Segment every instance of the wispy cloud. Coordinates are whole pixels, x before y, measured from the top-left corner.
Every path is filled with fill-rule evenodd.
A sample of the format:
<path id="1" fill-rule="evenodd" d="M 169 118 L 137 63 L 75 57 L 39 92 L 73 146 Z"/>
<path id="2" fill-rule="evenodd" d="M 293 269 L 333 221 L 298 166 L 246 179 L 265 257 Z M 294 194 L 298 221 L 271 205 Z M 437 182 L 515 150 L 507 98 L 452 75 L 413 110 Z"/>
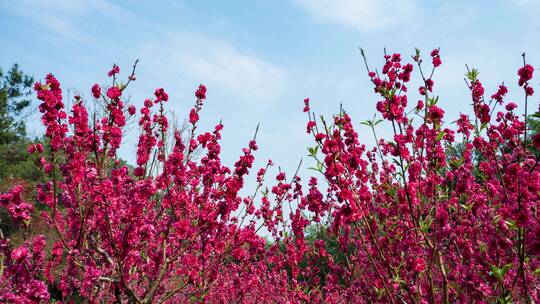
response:
<path id="1" fill-rule="evenodd" d="M 296 0 L 296 2 L 318 22 L 334 23 L 365 32 L 365 31 L 380 30 L 394 27 L 404 22 L 413 20 L 416 14 L 418 8 L 415 0 L 316 0 Z"/>
<path id="2" fill-rule="evenodd" d="M 277 98 L 285 90 L 287 74 L 285 69 L 264 59 L 252 50 L 237 45 L 225 39 L 183 28 L 162 27 L 151 18 L 132 13 L 129 9 L 105 0 L 78 0 L 70 1 L 22 0 L 0 4 L 10 14 L 19 17 L 19 24 L 34 35 L 76 44 L 80 48 L 102 46 L 119 57 L 138 58 L 143 59 L 141 68 L 158 71 L 161 78 L 181 78 L 185 87 L 193 88 L 197 82 L 203 81 L 216 90 L 228 97 L 233 97 L 238 104 L 244 99 L 247 105 L 256 99 L 266 105 Z M 110 24 L 110 32 L 104 33 L 94 28 L 88 28 L 89 24 Z M 115 37 L 122 34 L 125 30 L 125 35 L 121 41 L 114 41 Z"/>
<path id="3" fill-rule="evenodd" d="M 21 0 L 20 2 L 0 2 L 0 11 L 11 19 L 10 24 L 17 27 L 13 31 L 25 36 L 21 41 L 35 41 L 30 49 L 21 42 L 13 49 L 25 51 L 24 59 L 35 58 L 33 67 L 43 73 L 52 72 L 58 75 L 65 88 L 84 89 L 80 93 L 84 96 L 93 82 L 102 82 L 109 64 L 116 63 L 121 65 L 123 75 L 128 72 L 131 63 L 136 59 L 141 59 L 137 72 L 138 80 L 130 89 L 131 101 L 137 105 L 151 95 L 156 86 L 164 87 L 171 98 L 168 109 L 178 114 L 178 119 L 182 120 L 194 101 L 193 91 L 200 82 L 205 83 L 209 89 L 201 129 L 210 128 L 222 118 L 226 126 L 223 135 L 228 138 L 223 144 L 223 158 L 226 162 L 235 160 L 240 147 L 244 146 L 251 136 L 251 132 L 259 122 L 267 126 L 267 137 L 260 135 L 260 144 L 270 149 L 280 142 L 280 136 L 272 137 L 271 131 L 279 128 L 270 125 L 269 120 L 279 124 L 282 135 L 287 133 L 287 116 L 282 116 L 282 121 L 278 120 L 276 107 L 292 92 L 289 69 L 267 59 L 250 46 L 239 44 L 227 37 L 200 30 L 178 21 L 167 24 L 166 20 L 156 20 L 153 13 L 142 14 L 134 8 L 126 7 L 103 0 L 92 1 L 88 0 L 68 1 Z M 133 132 L 125 136 L 126 144 L 120 152 L 121 156 L 128 161 L 134 161 L 131 153 L 137 137 Z M 282 164 L 287 164 L 287 154 L 284 150 L 281 156 Z M 39 129 L 39 125 L 30 123 L 30 129 Z M 189 11 L 174 13 L 188 15 Z M 274 155 L 276 162 L 281 158 Z M 184 7 L 174 7 L 179 10 Z"/>
<path id="4" fill-rule="evenodd" d="M 19 1 L 10 1 L 0 3 L 0 8 L 4 8 L 8 13 L 19 17 L 26 22 L 20 22 L 19 25 L 25 28 L 30 32 L 43 37 L 55 39 L 68 39 L 72 42 L 91 42 L 91 36 L 87 34 L 83 26 L 88 23 L 89 17 L 96 18 L 104 18 L 108 21 L 125 20 L 131 17 L 128 11 L 115 4 L 105 0 L 76 0 L 70 1 L 23 0 Z"/>
<path id="5" fill-rule="evenodd" d="M 252 104 L 256 100 L 259 107 L 263 104 L 268 105 L 276 100 L 286 90 L 287 82 L 287 71 L 278 65 L 269 62 L 249 50 L 243 49 L 229 42 L 211 37 L 185 32 L 161 33 L 158 37 L 143 41 L 138 43 L 137 52 L 147 59 L 146 64 L 155 67 L 158 72 L 180 77 L 192 85 L 198 81 L 203 81 L 214 91 L 219 91 L 231 99 L 236 105 L 243 104 L 247 105 Z"/>

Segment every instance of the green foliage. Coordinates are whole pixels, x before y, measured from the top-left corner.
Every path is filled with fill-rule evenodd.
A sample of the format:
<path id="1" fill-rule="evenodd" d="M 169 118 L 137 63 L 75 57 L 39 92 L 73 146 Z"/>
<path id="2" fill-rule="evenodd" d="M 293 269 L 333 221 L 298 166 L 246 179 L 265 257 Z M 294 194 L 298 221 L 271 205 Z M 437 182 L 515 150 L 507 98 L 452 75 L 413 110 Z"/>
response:
<path id="1" fill-rule="evenodd" d="M 478 80 L 479 72 L 476 68 L 469 69 L 467 66 L 468 71 L 465 76 L 469 81 L 474 82 L 474 81 Z"/>
<path id="2" fill-rule="evenodd" d="M 33 158 L 27 151 L 27 147 L 30 143 L 30 141 L 24 140 L 19 141 L 8 144 L 4 144 L 0 145 L 0 182 L 6 179 L 23 180 L 30 182 L 38 182 L 41 178 L 41 171 L 35 166 L 35 155 Z"/>
<path id="3" fill-rule="evenodd" d="M 528 136 L 527 137 L 527 141 L 530 142 L 533 136 L 540 133 L 540 111 L 532 115 L 529 115 L 527 119 L 527 127 L 529 130 Z M 535 144 L 530 144 L 530 148 L 533 152 L 536 155 L 540 155 L 540 151 L 533 145 Z"/>
<path id="4" fill-rule="evenodd" d="M 508 270 L 512 268 L 513 264 L 511 263 L 507 264 L 506 264 L 501 267 L 500 268 L 494 265 L 491 265 L 491 270 L 489 274 L 499 280 L 503 280 L 504 276 L 508 271 Z"/>
<path id="5" fill-rule="evenodd" d="M 32 184 L 41 181 L 42 173 L 35 164 L 35 156 L 31 156 L 27 151 L 27 147 L 32 142 L 26 138 L 26 128 L 24 120 L 28 112 L 26 111 L 31 102 L 30 96 L 32 92 L 33 77 L 23 73 L 16 63 L 5 73 L 0 67 L 0 191 L 5 191 L 15 183 Z M 13 224 L 10 218 L 3 209 L 0 213 L 0 224 L 5 235 L 16 239 L 17 235 L 11 235 L 24 231 L 18 231 Z M 30 192 L 27 196 L 33 196 Z"/>
<path id="6" fill-rule="evenodd" d="M 0 68 L 0 144 L 7 144 L 18 141 L 26 137 L 26 130 L 24 122 L 24 117 L 25 111 L 30 104 L 30 95 L 32 92 L 33 77 L 25 74 L 20 70 L 18 65 L 14 64 L 10 70 L 6 73 Z"/>
<path id="7" fill-rule="evenodd" d="M 26 128 L 24 120 L 28 112 L 26 111 L 31 102 L 31 98 L 33 78 L 22 71 L 16 63 L 5 73 L 0 67 L 0 182 L 5 183 L 6 179 L 17 180 L 23 180 L 32 183 L 40 180 L 41 174 L 34 164 L 34 161 L 26 150 L 28 145 L 31 143 L 26 136 Z"/>
<path id="8" fill-rule="evenodd" d="M 24 119 L 31 101 L 33 78 L 22 71 L 16 63 L 5 73 L 0 67 L 0 182 L 5 183 L 6 179 L 17 180 L 23 180 L 32 183 L 40 180 L 41 174 L 34 164 L 34 160 L 29 154 L 26 149 L 31 142 L 26 138 L 26 128 Z"/>

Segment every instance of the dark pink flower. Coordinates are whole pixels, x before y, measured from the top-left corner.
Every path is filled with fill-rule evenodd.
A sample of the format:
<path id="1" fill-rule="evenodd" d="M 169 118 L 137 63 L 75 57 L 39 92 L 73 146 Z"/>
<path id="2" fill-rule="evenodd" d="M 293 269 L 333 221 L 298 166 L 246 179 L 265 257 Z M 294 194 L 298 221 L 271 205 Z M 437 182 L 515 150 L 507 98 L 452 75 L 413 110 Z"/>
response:
<path id="1" fill-rule="evenodd" d="M 517 104 L 513 103 L 514 102 L 509 102 L 505 107 L 506 110 L 508 111 L 512 111 L 517 108 Z"/>
<path id="2" fill-rule="evenodd" d="M 199 116 L 196 110 L 194 108 L 192 109 L 191 110 L 189 116 L 189 121 L 191 124 L 195 124 L 199 119 Z"/>
<path id="3" fill-rule="evenodd" d="M 522 86 L 527 82 L 532 79 L 534 71 L 534 69 L 531 65 L 527 64 L 525 66 L 521 67 L 518 71 L 519 80 L 518 82 L 519 86 Z"/>
<path id="4" fill-rule="evenodd" d="M 93 97 L 97 99 L 101 97 L 101 89 L 99 85 L 98 84 L 94 84 L 91 89 Z"/>
<path id="5" fill-rule="evenodd" d="M 305 104 L 303 111 L 304 112 L 308 112 L 310 110 L 309 105 L 310 100 L 309 98 L 305 98 L 304 101 L 304 106 Z"/>
<path id="6" fill-rule="evenodd" d="M 429 109 L 428 115 L 430 120 L 434 122 L 439 122 L 444 116 L 445 111 L 436 106 L 430 106 Z"/>
<path id="7" fill-rule="evenodd" d="M 134 105 L 130 105 L 128 108 L 128 112 L 130 115 L 134 115 L 136 113 L 136 109 Z"/>
<path id="8" fill-rule="evenodd" d="M 198 88 L 196 92 L 195 91 L 195 95 L 197 98 L 202 100 L 206 98 L 206 92 L 207 90 L 205 85 L 201 84 Z"/>
<path id="9" fill-rule="evenodd" d="M 167 102 L 169 97 L 168 95 L 163 88 L 160 88 L 155 90 L 154 94 L 156 98 L 156 103 L 162 101 Z"/>
<path id="10" fill-rule="evenodd" d="M 115 63 L 112 68 L 108 73 L 108 76 L 111 77 L 120 72 L 120 69 Z"/>
<path id="11" fill-rule="evenodd" d="M 491 96 L 491 98 L 496 100 L 497 101 L 501 104 L 503 101 L 503 97 L 507 94 L 508 90 L 506 86 L 503 84 L 502 83 L 499 87 L 497 92 Z"/>
<path id="12" fill-rule="evenodd" d="M 28 257 L 30 256 L 30 252 L 27 247 L 23 246 L 22 246 L 13 250 L 11 254 L 11 259 L 20 264 L 21 263 L 25 262 Z"/>
<path id="13" fill-rule="evenodd" d="M 430 54 L 432 58 L 432 64 L 436 67 L 440 66 L 442 62 L 440 58 L 439 51 L 439 49 L 436 49 L 432 50 L 431 54 Z"/>
<path id="14" fill-rule="evenodd" d="M 122 94 L 121 90 L 117 87 L 110 87 L 107 91 L 107 97 L 109 97 L 111 99 L 118 99 Z"/>
<path id="15" fill-rule="evenodd" d="M 534 94 L 534 90 L 531 86 L 527 85 L 525 88 L 526 95 L 528 96 L 532 96 Z"/>

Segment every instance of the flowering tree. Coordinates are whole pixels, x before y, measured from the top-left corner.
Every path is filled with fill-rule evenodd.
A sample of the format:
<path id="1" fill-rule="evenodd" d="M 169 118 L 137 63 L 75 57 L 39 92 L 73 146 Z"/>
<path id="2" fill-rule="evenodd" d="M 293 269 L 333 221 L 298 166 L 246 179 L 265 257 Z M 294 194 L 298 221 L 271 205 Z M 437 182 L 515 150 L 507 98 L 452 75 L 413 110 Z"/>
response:
<path id="1" fill-rule="evenodd" d="M 293 216 L 294 238 L 286 239 L 288 260 L 303 280 L 297 284 L 310 291 L 301 295 L 307 299 L 344 299 L 355 302 L 416 303 L 420 302 L 437 303 L 460 302 L 499 303 L 539 301 L 538 261 L 539 220 L 537 215 L 539 200 L 539 155 L 532 155 L 527 146 L 527 124 L 514 112 L 518 105 L 512 102 L 505 103 L 506 86 L 502 85 L 490 98 L 486 98 L 476 70 L 467 71 L 467 83 L 471 93 L 473 117 L 462 114 L 456 122 L 456 131 L 443 127 L 444 111 L 438 105 L 438 97 L 433 94 L 434 74 L 441 61 L 438 49 L 431 51 L 431 66 L 427 74 L 418 50 L 410 63 L 403 63 L 400 54 L 385 55 L 385 64 L 380 73 L 370 69 L 366 61 L 369 77 L 381 99 L 376 106 L 383 120 L 362 122 L 372 129 L 378 145 L 370 150 L 360 143 L 348 113 L 342 111 L 329 122 L 322 119 L 318 122 L 310 110 L 308 99 L 304 109 L 309 118 L 307 129 L 314 137 L 316 145 L 309 150 L 329 186 L 325 197 L 317 189 L 317 180 L 311 179 L 309 194 L 301 198 L 300 211 L 305 206 L 314 216 L 307 220 L 298 212 Z M 319 230 L 320 235 L 313 245 L 305 244 L 302 228 L 324 216 L 328 217 L 328 227 Z M 519 85 L 524 91 L 525 106 L 534 92 L 530 84 L 534 69 L 524 61 L 518 72 Z M 414 107 L 408 107 L 408 86 L 415 63 L 423 83 L 417 90 L 421 98 Z M 378 139 L 374 127 L 384 120 L 389 122 L 394 134 L 391 140 Z M 325 251 L 335 241 L 342 255 L 330 257 Z M 301 259 L 290 259 L 290 253 L 300 253 Z M 536 134 L 532 142 L 538 146 L 540 138 Z M 299 267 L 306 261 L 311 267 Z M 420 122 L 413 122 L 413 117 L 419 118 Z"/>
<path id="2" fill-rule="evenodd" d="M 376 93 L 381 97 L 376 107 L 383 119 L 361 122 L 371 128 L 378 144 L 371 150 L 361 143 L 348 114 L 343 110 L 329 120 L 316 118 L 306 98 L 304 110 L 308 115 L 307 132 L 314 137 L 314 146 L 308 149 L 323 180 L 311 176 L 305 190 L 298 174 L 278 173 L 274 186 L 266 186 L 265 177 L 271 162 L 256 172 L 257 184 L 251 196 L 239 195 L 253 164 L 257 133 L 231 169 L 220 162 L 221 123 L 210 132 L 196 132 L 207 89 L 201 84 L 195 93 L 196 101 L 190 112 L 187 139 L 170 127 L 164 110 L 169 98 L 164 90 L 158 88 L 139 111 L 122 99 L 125 90 L 135 79 L 135 65 L 124 84 L 118 80 L 120 69 L 115 65 L 109 73 L 111 87 L 92 86 L 93 101 L 105 104 L 105 114 L 89 113 L 83 99 L 77 95 L 68 115 L 64 107 L 60 83 L 51 75 L 35 85 L 49 146 L 31 145 L 28 150 L 48 178 L 37 190 L 37 200 L 48 207 L 42 216 L 57 234 L 47 249 L 45 237 L 35 236 L 16 248 L 0 234 L 0 301 L 19 303 L 58 301 L 67 302 L 169 303 L 200 302 L 235 303 L 286 302 L 343 303 L 503 303 L 540 301 L 540 222 L 538 216 L 540 181 L 539 157 L 527 145 L 540 146 L 540 136 L 528 137 L 526 121 L 515 113 L 516 104 L 505 100 L 508 89 L 503 85 L 488 99 L 475 69 L 466 73 L 473 107 L 472 115 L 461 114 L 454 130 L 444 126 L 444 113 L 434 92 L 434 74 L 442 62 L 438 49 L 431 52 L 429 72 L 418 50 L 408 64 L 398 54 L 384 55 L 385 63 L 380 73 L 365 66 Z M 137 116 L 140 130 L 135 168 L 125 166 L 117 156 L 127 118 Z M 0 196 L 0 203 L 20 226 L 28 225 L 33 207 L 21 197 L 21 185 Z M 531 83 L 534 69 L 524 62 L 517 84 L 524 90 L 525 107 L 534 93 Z M 421 78 L 418 104 L 408 107 L 409 85 L 414 68 Z M 392 139 L 378 139 L 375 127 L 384 120 L 395 132 Z M 273 238 L 269 244 L 259 233 L 263 227 Z M 202 151 L 199 158 L 192 157 L 196 150 Z"/>

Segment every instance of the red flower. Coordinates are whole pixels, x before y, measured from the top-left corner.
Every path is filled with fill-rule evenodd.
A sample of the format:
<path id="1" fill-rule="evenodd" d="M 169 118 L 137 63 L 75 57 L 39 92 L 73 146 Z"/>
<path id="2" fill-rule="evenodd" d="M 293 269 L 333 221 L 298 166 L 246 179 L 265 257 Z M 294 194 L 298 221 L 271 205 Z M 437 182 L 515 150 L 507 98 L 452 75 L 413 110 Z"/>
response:
<path id="1" fill-rule="evenodd" d="M 436 49 L 432 50 L 431 54 L 430 54 L 432 58 L 432 64 L 436 67 L 440 66 L 442 62 L 440 58 L 439 51 L 439 49 Z"/>
<path id="2" fill-rule="evenodd" d="M 16 248 L 16 249 L 12 251 L 11 255 L 11 259 L 15 261 L 17 263 L 23 263 L 30 255 L 28 248 L 27 248 L 23 246 L 23 247 Z"/>
<path id="3" fill-rule="evenodd" d="M 195 95 L 198 99 L 202 99 L 201 100 L 206 98 L 206 92 L 207 90 L 205 85 L 201 84 L 202 85 L 199 85 L 198 89 L 195 93 Z"/>
<path id="4" fill-rule="evenodd" d="M 154 94 L 156 97 L 156 101 L 154 102 L 158 103 L 160 101 L 164 101 L 164 102 L 168 101 L 169 96 L 168 95 L 163 88 L 160 88 L 155 90 Z"/>
<path id="5" fill-rule="evenodd" d="M 532 96 L 534 94 L 534 90 L 531 86 L 527 85 L 525 88 L 526 95 L 528 96 Z"/>
<path id="6" fill-rule="evenodd" d="M 115 64 L 114 64 L 112 69 L 108 72 L 108 76 L 110 77 L 115 75 L 116 74 L 120 72 L 120 68 Z"/>
<path id="7" fill-rule="evenodd" d="M 426 269 L 425 261 L 421 258 L 418 257 L 414 259 L 414 265 L 413 267 L 414 271 L 419 273 L 425 271 Z"/>
<path id="8" fill-rule="evenodd" d="M 497 92 L 490 97 L 493 99 L 494 99 L 500 103 L 504 102 L 503 101 L 503 97 L 507 94 L 508 90 L 506 86 L 503 84 L 501 84 Z"/>
<path id="9" fill-rule="evenodd" d="M 91 89 L 93 97 L 97 99 L 100 98 L 101 94 L 101 89 L 99 85 L 98 84 L 94 84 Z"/>
<path id="10" fill-rule="evenodd" d="M 417 107 L 416 105 L 416 110 L 419 111 L 423 109 L 424 105 L 424 104 L 422 100 L 418 100 Z"/>
<path id="11" fill-rule="evenodd" d="M 506 110 L 509 111 L 513 111 L 516 107 L 517 109 L 517 104 L 513 103 L 514 102 L 509 102 L 505 107 Z"/>
<path id="12" fill-rule="evenodd" d="M 310 110 L 309 103 L 310 99 L 309 98 L 305 98 L 304 101 L 305 106 L 304 107 L 303 112 L 308 112 Z"/>
<path id="13" fill-rule="evenodd" d="M 134 115 L 136 113 L 136 109 L 135 106 L 131 105 L 128 107 L 128 112 L 130 115 Z"/>
<path id="14" fill-rule="evenodd" d="M 527 64 L 525 66 L 521 67 L 518 71 L 519 80 L 518 82 L 519 86 L 522 86 L 527 82 L 532 79 L 534 71 L 534 69 L 531 65 Z"/>
<path id="15" fill-rule="evenodd" d="M 199 116 L 195 108 L 192 108 L 189 115 L 189 121 L 191 124 L 195 124 L 199 119 Z"/>
<path id="16" fill-rule="evenodd" d="M 134 175 L 139 177 L 144 175 L 144 169 L 140 167 L 136 167 L 138 168 L 135 168 L 134 173 Z"/>
<path id="17" fill-rule="evenodd" d="M 439 122 L 444 116 L 445 111 L 436 106 L 433 106 L 429 107 L 429 110 L 428 114 L 431 121 L 435 122 Z"/>
<path id="18" fill-rule="evenodd" d="M 118 87 L 110 87 L 107 91 L 107 97 L 109 97 L 111 99 L 118 99 L 122 94 L 122 93 Z"/>

